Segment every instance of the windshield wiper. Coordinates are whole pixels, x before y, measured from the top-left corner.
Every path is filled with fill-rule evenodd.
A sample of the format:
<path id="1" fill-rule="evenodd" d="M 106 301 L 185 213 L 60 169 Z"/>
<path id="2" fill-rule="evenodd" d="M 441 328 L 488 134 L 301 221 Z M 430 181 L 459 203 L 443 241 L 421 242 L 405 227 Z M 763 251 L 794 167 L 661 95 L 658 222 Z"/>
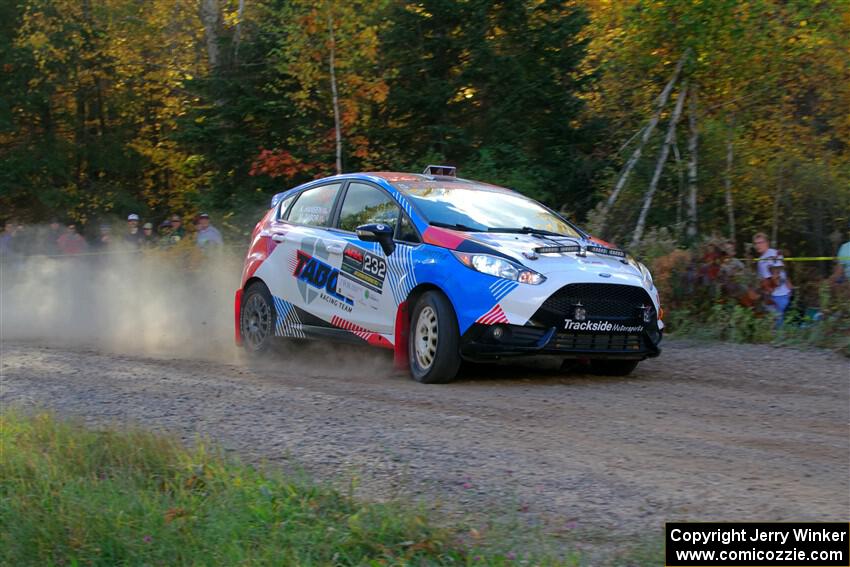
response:
<path id="1" fill-rule="evenodd" d="M 560 236 L 564 237 L 569 236 L 564 234 L 552 231 L 525 226 L 526 227 L 495 227 L 487 228 L 488 232 L 516 233 L 519 234 L 529 234 L 549 236 Z"/>
<path id="2" fill-rule="evenodd" d="M 482 232 L 482 229 L 471 227 L 463 224 L 457 223 L 454 224 L 435 221 L 431 221 L 429 224 L 433 226 L 452 229 L 457 230 L 473 232 Z"/>

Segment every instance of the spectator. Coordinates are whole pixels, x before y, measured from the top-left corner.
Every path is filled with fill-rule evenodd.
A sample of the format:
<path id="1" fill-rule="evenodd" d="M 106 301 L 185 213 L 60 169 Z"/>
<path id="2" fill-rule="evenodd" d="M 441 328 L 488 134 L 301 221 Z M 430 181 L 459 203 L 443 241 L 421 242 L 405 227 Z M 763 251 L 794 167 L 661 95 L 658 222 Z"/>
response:
<path id="1" fill-rule="evenodd" d="M 141 234 L 138 241 L 140 247 L 144 248 L 148 248 L 152 247 L 156 243 L 156 239 L 155 235 L 153 231 L 153 226 L 151 222 L 147 222 L 143 225 Z"/>
<path id="2" fill-rule="evenodd" d="M 14 247 L 17 230 L 17 225 L 15 221 L 6 221 L 3 232 L 0 236 L 0 254 L 6 255 L 15 252 Z"/>
<path id="3" fill-rule="evenodd" d="M 185 229 L 182 225 L 182 220 L 180 216 L 176 214 L 173 214 L 170 220 L 170 239 L 172 243 L 177 243 L 185 237 Z"/>
<path id="4" fill-rule="evenodd" d="M 77 233 L 75 223 L 69 223 L 66 228 L 66 232 L 59 237 L 57 243 L 61 253 L 66 255 L 75 254 L 79 254 L 85 252 L 88 246 L 83 237 Z"/>
<path id="5" fill-rule="evenodd" d="M 837 255 L 839 258 L 836 263 L 832 279 L 835 283 L 842 284 L 846 284 L 850 283 L 850 239 L 841 245 L 838 250 Z M 848 237 L 850 237 L 850 224 L 848 224 Z"/>
<path id="6" fill-rule="evenodd" d="M 138 214 L 133 213 L 127 216 L 127 231 L 125 234 L 123 239 L 125 243 L 133 247 L 139 247 L 142 234 L 139 229 L 139 224 L 140 218 Z"/>
<path id="7" fill-rule="evenodd" d="M 196 225 L 198 229 L 197 238 L 197 246 L 203 249 L 219 246 L 223 244 L 223 240 L 221 234 L 215 227 L 210 224 L 210 216 L 206 213 L 201 213 L 196 220 Z"/>
<path id="8" fill-rule="evenodd" d="M 97 239 L 95 242 L 95 247 L 100 249 L 104 249 L 109 247 L 112 243 L 111 226 L 108 224 L 102 223 L 99 228 L 99 234 Z"/>
<path id="9" fill-rule="evenodd" d="M 747 288 L 747 271 L 743 262 L 735 257 L 735 244 L 731 241 L 725 241 L 719 247 L 719 267 L 718 280 L 722 292 L 726 295 L 740 300 L 746 294 Z"/>
<path id="10" fill-rule="evenodd" d="M 756 252 L 760 255 L 757 264 L 757 271 L 762 290 L 767 294 L 766 303 L 769 309 L 776 313 L 776 327 L 780 328 L 784 320 L 784 314 L 790 303 L 792 290 L 792 286 L 787 277 L 781 255 L 774 249 L 770 247 L 770 243 L 765 233 L 757 233 L 753 238 L 753 242 Z"/>
<path id="11" fill-rule="evenodd" d="M 62 234 L 62 228 L 60 222 L 56 219 L 52 219 L 47 228 L 42 235 L 40 245 L 40 252 L 47 255 L 55 255 L 61 252 L 58 246 L 58 240 Z"/>
<path id="12" fill-rule="evenodd" d="M 158 243 L 161 248 L 166 248 L 170 247 L 173 243 L 172 238 L 171 240 L 172 225 L 170 220 L 166 219 L 159 225 L 158 230 L 158 237 L 159 235 Z"/>

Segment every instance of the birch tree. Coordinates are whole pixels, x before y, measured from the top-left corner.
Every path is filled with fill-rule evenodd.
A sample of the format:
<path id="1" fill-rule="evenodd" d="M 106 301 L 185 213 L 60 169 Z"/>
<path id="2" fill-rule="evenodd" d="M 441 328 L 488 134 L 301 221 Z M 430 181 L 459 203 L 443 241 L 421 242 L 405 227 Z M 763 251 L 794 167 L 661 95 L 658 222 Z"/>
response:
<path id="1" fill-rule="evenodd" d="M 342 174 L 342 137 L 340 121 L 339 99 L 336 79 L 335 56 L 336 46 L 334 32 L 334 22 L 332 14 L 329 13 L 327 17 L 328 21 L 329 47 L 329 77 L 331 86 L 336 148 L 336 174 Z"/>
<path id="2" fill-rule="evenodd" d="M 683 107 L 687 92 L 687 81 L 683 81 L 682 85 L 679 92 L 673 113 L 670 119 L 666 135 L 660 150 L 655 169 L 647 191 L 644 197 L 643 203 L 632 238 L 631 245 L 633 248 L 639 246 L 645 227 L 646 221 L 661 175 L 663 169 L 668 157 L 671 147 L 674 142 L 676 129 Z"/>
<path id="3" fill-rule="evenodd" d="M 698 231 L 697 198 L 698 136 L 699 136 L 697 110 L 697 90 L 695 85 L 691 92 L 689 107 L 689 126 L 688 149 L 688 174 L 687 225 L 686 234 L 688 239 L 692 241 L 697 237 Z"/>
<path id="4" fill-rule="evenodd" d="M 688 57 L 689 52 L 685 52 L 679 60 L 671 77 L 656 99 L 655 110 L 648 123 L 644 127 L 637 146 L 626 163 L 618 179 L 612 192 L 607 199 L 603 212 L 602 230 L 607 222 L 607 217 L 611 209 L 615 204 L 633 169 L 640 158 L 644 147 L 650 138 L 658 123 L 663 109 Z"/>
<path id="5" fill-rule="evenodd" d="M 200 9 L 200 19 L 205 31 L 205 39 L 209 65 L 211 69 L 216 69 L 220 64 L 220 39 L 219 34 L 221 26 L 221 12 L 219 4 L 219 0 L 201 0 Z"/>
<path id="6" fill-rule="evenodd" d="M 735 121 L 733 116 L 730 120 L 727 136 L 726 145 L 726 166 L 724 172 L 724 181 L 725 203 L 727 211 L 727 216 L 729 235 L 731 241 L 735 246 L 736 240 L 736 234 L 734 204 L 732 190 L 732 171 L 734 155 L 734 131 Z"/>

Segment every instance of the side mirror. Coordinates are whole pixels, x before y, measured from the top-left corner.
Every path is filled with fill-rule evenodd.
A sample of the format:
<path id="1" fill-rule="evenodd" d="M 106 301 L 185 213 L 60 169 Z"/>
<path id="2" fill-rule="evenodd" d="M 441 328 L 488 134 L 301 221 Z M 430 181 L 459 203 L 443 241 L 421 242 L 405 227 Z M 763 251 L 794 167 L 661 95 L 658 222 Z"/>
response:
<path id="1" fill-rule="evenodd" d="M 378 242 L 387 256 L 391 255 L 395 248 L 395 245 L 393 240 L 394 230 L 392 226 L 380 223 L 357 226 L 356 233 L 359 239 L 368 242 Z"/>

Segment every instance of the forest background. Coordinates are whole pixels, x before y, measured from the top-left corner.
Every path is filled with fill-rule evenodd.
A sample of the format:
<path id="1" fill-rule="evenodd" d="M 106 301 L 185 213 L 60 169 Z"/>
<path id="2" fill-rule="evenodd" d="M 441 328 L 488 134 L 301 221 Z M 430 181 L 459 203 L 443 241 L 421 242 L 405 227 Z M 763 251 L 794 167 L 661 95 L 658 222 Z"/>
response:
<path id="1" fill-rule="evenodd" d="M 341 171 L 378 170 L 420 171 L 428 163 L 456 164 L 461 176 L 509 186 L 548 204 L 603 237 L 651 256 L 653 243 L 686 249 L 717 236 L 732 239 L 741 255 L 754 232 L 763 230 L 792 255 L 829 256 L 846 237 L 850 192 L 850 1 L 778 0 L 426 0 L 420 3 L 397 0 L 2 0 L 0 8 L 0 217 L 34 224 L 53 218 L 75 222 L 93 235 L 98 224 L 134 213 L 156 222 L 175 212 L 189 217 L 202 210 L 237 232 L 248 231 L 271 195 L 302 182 Z"/>

